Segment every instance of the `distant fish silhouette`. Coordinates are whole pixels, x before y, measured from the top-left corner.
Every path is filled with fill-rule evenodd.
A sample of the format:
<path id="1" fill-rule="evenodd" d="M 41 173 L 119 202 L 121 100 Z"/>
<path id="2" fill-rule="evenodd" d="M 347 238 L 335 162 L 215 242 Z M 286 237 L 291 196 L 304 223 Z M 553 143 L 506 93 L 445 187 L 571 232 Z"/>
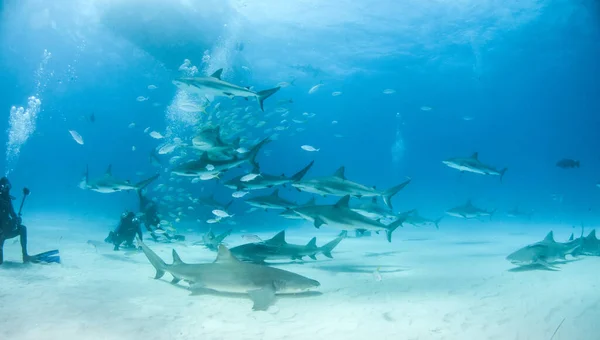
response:
<path id="1" fill-rule="evenodd" d="M 564 169 L 573 168 L 578 168 L 580 167 L 580 163 L 581 162 L 570 159 L 562 159 L 556 163 L 556 166 Z"/>

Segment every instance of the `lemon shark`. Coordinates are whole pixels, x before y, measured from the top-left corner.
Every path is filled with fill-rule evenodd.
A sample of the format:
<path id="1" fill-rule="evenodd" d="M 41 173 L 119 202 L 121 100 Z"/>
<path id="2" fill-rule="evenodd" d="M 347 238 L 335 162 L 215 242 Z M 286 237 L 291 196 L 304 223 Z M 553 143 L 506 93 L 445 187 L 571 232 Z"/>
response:
<path id="1" fill-rule="evenodd" d="M 364 231 L 368 230 L 377 232 L 381 231 L 385 231 L 388 242 L 391 242 L 392 232 L 402 225 L 406 218 L 406 214 L 400 214 L 396 220 L 390 224 L 386 225 L 377 220 L 373 220 L 352 210 L 349 206 L 350 195 L 346 195 L 333 205 L 323 205 L 301 206 L 291 209 L 303 218 L 313 223 L 316 228 L 320 228 L 323 225 L 344 230 L 357 230 Z"/>
<path id="2" fill-rule="evenodd" d="M 506 259 L 513 264 L 521 267 L 528 266 L 540 266 L 552 270 L 556 269 L 554 265 L 558 262 L 565 259 L 566 255 L 573 254 L 582 244 L 577 240 L 561 243 L 554 241 L 553 231 L 550 231 L 543 240 L 524 247 L 508 255 Z"/>
<path id="3" fill-rule="evenodd" d="M 481 218 L 489 215 L 490 221 L 494 213 L 495 213 L 495 209 L 491 211 L 487 211 L 474 206 L 469 199 L 465 204 L 450 209 L 445 213 L 454 217 L 469 219 Z"/>
<path id="4" fill-rule="evenodd" d="M 485 164 L 481 162 L 478 158 L 478 153 L 476 152 L 470 157 L 460 157 L 450 158 L 441 162 L 451 168 L 456 169 L 462 172 L 469 172 L 484 175 L 500 176 L 500 181 L 502 181 L 504 175 L 508 168 L 506 168 L 499 170 L 491 166 Z"/>
<path id="5" fill-rule="evenodd" d="M 230 98 L 241 97 L 248 98 L 253 97 L 257 98 L 261 110 L 264 111 L 263 102 L 266 99 L 278 91 L 279 91 L 280 87 L 276 87 L 271 89 L 255 92 L 245 87 L 238 86 L 222 80 L 221 77 L 223 69 L 219 69 L 210 76 L 208 77 L 196 77 L 180 78 L 173 81 L 173 84 L 177 86 L 178 88 L 187 92 L 194 93 L 204 96 L 225 96 Z"/>
<path id="6" fill-rule="evenodd" d="M 255 190 L 269 188 L 276 186 L 283 185 L 300 181 L 310 169 L 314 163 L 314 160 L 291 177 L 286 177 L 284 173 L 280 176 L 261 173 L 258 165 L 252 171 L 252 173 L 260 173 L 260 176 L 251 181 L 247 182 L 240 181 L 244 175 L 238 176 L 226 182 L 224 185 L 229 188 L 236 190 Z"/>
<path id="7" fill-rule="evenodd" d="M 173 276 L 172 284 L 176 284 L 182 280 L 189 282 L 191 290 L 204 289 L 225 293 L 247 294 L 253 301 L 253 310 L 265 310 L 274 303 L 276 294 L 291 294 L 307 292 L 320 286 L 319 282 L 295 273 L 272 267 L 239 261 L 224 245 L 219 245 L 217 258 L 213 263 L 191 264 L 184 263 L 173 248 L 173 264 L 167 264 L 154 252 L 138 238 L 138 243 L 142 248 L 142 250 L 156 271 L 155 279 L 159 279 L 167 272 Z"/>
<path id="8" fill-rule="evenodd" d="M 91 180 L 89 178 L 89 171 L 87 165 L 84 176 L 79 184 L 80 189 L 95 191 L 101 193 L 113 193 L 123 191 L 136 190 L 140 190 L 144 188 L 159 177 L 159 173 L 149 178 L 133 184 L 128 180 L 123 180 L 113 177 L 112 172 L 112 166 L 109 165 L 104 175 L 98 178 Z"/>
<path id="9" fill-rule="evenodd" d="M 253 147 L 248 153 L 240 156 L 236 155 L 229 159 L 210 159 L 208 153 L 204 152 L 200 158 L 201 159 L 186 162 L 174 167 L 171 172 L 176 175 L 182 176 L 197 177 L 206 174 L 215 176 L 222 172 L 238 167 L 245 163 L 249 163 L 255 166 L 257 164 L 255 159 L 262 146 L 269 142 L 269 138 L 266 138 Z"/>
<path id="10" fill-rule="evenodd" d="M 374 187 L 370 187 L 348 180 L 345 176 L 345 167 L 341 166 L 332 176 L 327 176 L 308 180 L 304 180 L 290 184 L 301 191 L 322 195 L 344 196 L 348 195 L 359 198 L 364 197 L 381 197 L 387 206 L 392 210 L 392 205 L 391 201 L 392 197 L 410 183 L 410 179 L 385 191 L 379 191 Z"/>
<path id="11" fill-rule="evenodd" d="M 270 239 L 260 242 L 245 244 L 229 249 L 236 257 L 253 262 L 261 263 L 267 260 L 283 260 L 281 259 L 301 260 L 306 256 L 317 261 L 316 255 L 321 254 L 329 258 L 333 258 L 331 251 L 347 236 L 345 231 L 338 237 L 321 247 L 316 246 L 316 237 L 314 237 L 305 245 L 299 245 L 287 243 L 285 239 L 285 231 L 281 231 Z"/>

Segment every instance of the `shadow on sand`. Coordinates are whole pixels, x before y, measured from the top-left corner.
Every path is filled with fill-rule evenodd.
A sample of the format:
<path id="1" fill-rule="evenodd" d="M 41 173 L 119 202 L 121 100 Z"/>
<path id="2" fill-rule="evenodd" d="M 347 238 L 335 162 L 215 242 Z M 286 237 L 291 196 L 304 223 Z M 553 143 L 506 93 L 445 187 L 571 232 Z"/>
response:
<path id="1" fill-rule="evenodd" d="M 315 270 L 316 269 L 338 273 L 366 273 L 370 274 L 377 270 L 381 273 L 392 273 L 401 272 L 409 270 L 409 269 L 400 268 L 396 266 L 374 265 L 358 265 L 349 264 L 345 265 L 328 265 L 314 266 Z"/>

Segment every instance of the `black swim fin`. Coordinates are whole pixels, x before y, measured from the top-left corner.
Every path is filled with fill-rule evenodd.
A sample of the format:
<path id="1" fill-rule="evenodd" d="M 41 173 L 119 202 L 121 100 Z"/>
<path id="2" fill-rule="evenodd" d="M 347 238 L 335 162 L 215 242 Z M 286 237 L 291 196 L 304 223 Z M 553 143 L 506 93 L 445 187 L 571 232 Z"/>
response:
<path id="1" fill-rule="evenodd" d="M 29 255 L 28 260 L 33 263 L 60 263 L 60 261 L 59 250 L 55 249 L 56 250 L 53 250 L 34 255 Z"/>

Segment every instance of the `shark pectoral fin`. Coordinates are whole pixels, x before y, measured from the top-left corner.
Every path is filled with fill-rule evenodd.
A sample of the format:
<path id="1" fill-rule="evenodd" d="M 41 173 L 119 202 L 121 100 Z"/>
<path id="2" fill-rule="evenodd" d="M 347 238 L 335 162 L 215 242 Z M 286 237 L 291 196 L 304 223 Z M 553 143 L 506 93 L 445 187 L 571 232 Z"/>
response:
<path id="1" fill-rule="evenodd" d="M 314 224 L 316 228 L 320 228 L 322 226 L 320 225 L 326 224 L 321 218 L 317 217 L 314 220 Z"/>
<path id="2" fill-rule="evenodd" d="M 256 290 L 248 291 L 249 296 L 254 303 L 252 309 L 255 311 L 264 311 L 275 302 L 275 290 L 274 286 L 270 285 Z"/>
<path id="3" fill-rule="evenodd" d="M 309 257 L 313 260 L 317 260 L 316 256 L 314 255 L 309 255 Z"/>
<path id="4" fill-rule="evenodd" d="M 181 280 L 181 279 L 174 276 L 171 282 L 171 284 L 176 284 L 180 282 Z"/>

